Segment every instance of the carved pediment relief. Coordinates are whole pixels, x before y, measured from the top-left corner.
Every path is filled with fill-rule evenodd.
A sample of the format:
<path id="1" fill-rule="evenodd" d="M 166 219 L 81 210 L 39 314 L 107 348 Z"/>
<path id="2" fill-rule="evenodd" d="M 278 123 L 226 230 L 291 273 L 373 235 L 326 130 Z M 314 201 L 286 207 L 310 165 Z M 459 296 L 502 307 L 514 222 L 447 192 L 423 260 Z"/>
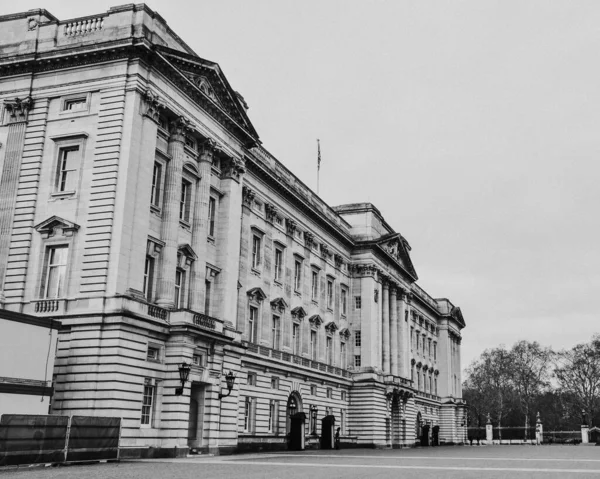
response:
<path id="1" fill-rule="evenodd" d="M 258 287 L 257 287 L 250 289 L 247 293 L 247 294 L 251 300 L 258 301 L 263 301 L 267 297 L 263 290 Z"/>
<path id="2" fill-rule="evenodd" d="M 325 330 L 328 332 L 333 333 L 339 329 L 338 325 L 333 321 L 331 321 L 325 325 Z"/>
<path id="3" fill-rule="evenodd" d="M 406 240 L 399 234 L 395 234 L 392 238 L 384 240 L 379 243 L 379 247 L 385 252 L 408 273 L 416 278 L 417 277 L 415 268 L 409 256 L 410 246 Z"/>
<path id="4" fill-rule="evenodd" d="M 58 216 L 53 216 L 33 227 L 42 235 L 44 239 L 55 236 L 60 236 L 71 237 L 80 227 L 80 226 L 70 221 L 64 219 Z"/>
<path id="5" fill-rule="evenodd" d="M 305 310 L 300 306 L 293 308 L 291 312 L 293 318 L 303 319 L 306 315 L 307 314 Z"/>
<path id="6" fill-rule="evenodd" d="M 310 324 L 315 326 L 315 327 L 319 328 L 323 322 L 323 321 L 320 315 L 316 314 L 312 316 L 309 319 Z"/>
<path id="7" fill-rule="evenodd" d="M 345 339 L 346 340 L 348 340 L 350 336 L 350 332 L 348 328 L 343 328 L 339 333 L 341 337 Z"/>
<path id="8" fill-rule="evenodd" d="M 272 310 L 277 311 L 281 313 L 285 312 L 284 311 L 288 306 L 284 299 L 280 297 L 275 299 L 270 303 L 271 305 Z"/>
<path id="9" fill-rule="evenodd" d="M 179 245 L 177 253 L 177 259 L 178 267 L 182 268 L 186 268 L 190 266 L 197 258 L 197 256 L 189 244 L 183 244 Z"/>

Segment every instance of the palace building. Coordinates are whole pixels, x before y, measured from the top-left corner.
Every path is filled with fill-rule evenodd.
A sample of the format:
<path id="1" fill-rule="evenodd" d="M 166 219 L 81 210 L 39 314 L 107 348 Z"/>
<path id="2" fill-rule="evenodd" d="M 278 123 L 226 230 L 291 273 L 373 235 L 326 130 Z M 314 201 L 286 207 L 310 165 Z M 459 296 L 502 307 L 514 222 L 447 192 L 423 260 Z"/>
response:
<path id="1" fill-rule="evenodd" d="M 60 21 L 44 9 L 0 16 L 0 308 L 60 324 L 53 379 L 51 414 L 121 416 L 123 457 L 331 446 L 333 431 L 339 427 L 342 446 L 391 447 L 464 442 L 465 406 L 461 392 L 460 334 L 465 325 L 460 309 L 447 299 L 436 299 L 419 287 L 407 239 L 389 225 L 375 206 L 366 202 L 330 207 L 262 146 L 243 97 L 232 88 L 217 63 L 201 58 L 148 6 L 128 4 L 88 17 Z"/>

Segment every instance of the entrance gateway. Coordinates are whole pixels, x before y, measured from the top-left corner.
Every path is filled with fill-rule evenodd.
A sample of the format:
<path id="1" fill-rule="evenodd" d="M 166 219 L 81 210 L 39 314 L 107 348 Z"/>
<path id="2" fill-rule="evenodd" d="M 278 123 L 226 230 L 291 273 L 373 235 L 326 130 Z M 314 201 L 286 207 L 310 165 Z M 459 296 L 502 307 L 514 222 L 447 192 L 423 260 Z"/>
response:
<path id="1" fill-rule="evenodd" d="M 306 415 L 303 411 L 302 400 L 300 395 L 297 391 L 293 391 L 288 398 L 286 420 L 288 444 L 288 449 L 293 450 L 304 450 L 305 446 L 305 429 Z"/>

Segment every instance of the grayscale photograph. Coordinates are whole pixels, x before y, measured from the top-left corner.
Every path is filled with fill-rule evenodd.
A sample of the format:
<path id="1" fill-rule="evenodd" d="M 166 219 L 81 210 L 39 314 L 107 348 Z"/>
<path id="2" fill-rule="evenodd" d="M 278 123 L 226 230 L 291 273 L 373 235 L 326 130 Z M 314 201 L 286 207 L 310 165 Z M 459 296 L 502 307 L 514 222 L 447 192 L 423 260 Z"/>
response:
<path id="1" fill-rule="evenodd" d="M 600 472 L 600 283 L 600 2 L 593 0 L 161 0 L 124 4 L 109 0 L 23 0 L 0 4 L 0 479 L 303 478 L 453 478 L 460 479 L 589 477 Z"/>

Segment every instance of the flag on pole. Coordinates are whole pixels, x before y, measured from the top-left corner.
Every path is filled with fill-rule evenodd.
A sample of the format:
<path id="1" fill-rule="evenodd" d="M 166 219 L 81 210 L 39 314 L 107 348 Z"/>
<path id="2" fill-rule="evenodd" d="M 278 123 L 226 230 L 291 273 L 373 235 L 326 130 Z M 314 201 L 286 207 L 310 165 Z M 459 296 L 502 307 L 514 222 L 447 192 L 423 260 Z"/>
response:
<path id="1" fill-rule="evenodd" d="M 317 139 L 318 149 L 318 170 L 320 170 L 321 158 L 320 145 L 320 141 L 321 140 Z"/>

